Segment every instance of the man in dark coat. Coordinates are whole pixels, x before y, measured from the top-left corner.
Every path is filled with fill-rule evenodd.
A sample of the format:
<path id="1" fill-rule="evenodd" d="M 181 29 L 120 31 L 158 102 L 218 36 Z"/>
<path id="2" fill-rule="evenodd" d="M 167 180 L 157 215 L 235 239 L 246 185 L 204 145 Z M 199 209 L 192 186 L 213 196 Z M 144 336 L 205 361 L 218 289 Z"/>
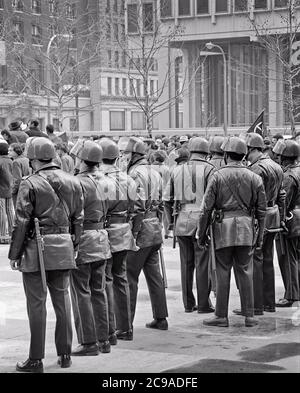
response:
<path id="1" fill-rule="evenodd" d="M 25 132 L 21 130 L 21 122 L 17 121 L 16 122 L 12 122 L 9 126 L 9 130 L 10 130 L 12 136 L 16 137 L 18 143 L 24 144 L 29 137 Z"/>
<path id="2" fill-rule="evenodd" d="M 214 318 L 204 321 L 204 325 L 213 326 L 228 327 L 228 307 L 230 287 L 230 279 L 232 266 L 234 266 L 239 287 L 242 309 L 242 313 L 245 317 L 245 326 L 250 327 L 256 325 L 257 321 L 253 318 L 254 312 L 253 283 L 253 250 L 256 245 L 261 249 L 263 242 L 264 226 L 266 210 L 266 198 L 263 183 L 260 177 L 243 165 L 242 161 L 247 153 L 246 143 L 241 138 L 231 137 L 224 145 L 225 159 L 226 165 L 213 174 L 206 190 L 201 208 L 198 232 L 198 241 L 199 247 L 206 248 L 206 235 L 214 209 L 213 230 L 215 247 L 216 269 L 216 309 Z M 258 228 L 257 240 L 255 234 L 255 220 L 257 220 Z"/>
<path id="3" fill-rule="evenodd" d="M 26 132 L 26 134 L 30 137 L 41 137 L 48 138 L 48 136 L 47 134 L 42 132 L 39 127 L 39 121 L 37 120 L 31 120 L 29 127 L 29 131 Z"/>
<path id="4" fill-rule="evenodd" d="M 71 366 L 72 333 L 70 300 L 68 291 L 70 270 L 75 269 L 75 251 L 79 245 L 83 219 L 83 197 L 81 187 L 77 179 L 60 170 L 52 161 L 55 156 L 55 150 L 53 145 L 47 138 L 36 138 L 31 141 L 28 147 L 27 155 L 34 170 L 34 174 L 24 179 L 21 183 L 18 195 L 16 209 L 16 216 L 9 253 L 10 264 L 13 270 L 20 270 L 23 274 L 23 281 L 26 297 L 31 336 L 29 359 L 23 363 L 18 363 L 16 367 L 17 371 L 43 373 L 43 360 L 45 353 L 46 315 L 46 303 L 47 291 L 43 286 L 41 276 L 41 262 L 38 247 L 34 219 L 38 219 L 42 237 L 42 244 L 46 281 L 56 315 L 55 340 L 59 364 L 63 369 Z"/>

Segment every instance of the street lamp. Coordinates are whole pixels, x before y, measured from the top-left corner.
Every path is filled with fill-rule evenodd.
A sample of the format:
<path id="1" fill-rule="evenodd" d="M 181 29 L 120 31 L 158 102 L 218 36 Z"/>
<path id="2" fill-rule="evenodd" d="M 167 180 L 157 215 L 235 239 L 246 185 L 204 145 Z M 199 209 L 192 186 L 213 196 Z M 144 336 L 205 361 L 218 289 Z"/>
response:
<path id="1" fill-rule="evenodd" d="M 227 106 L 228 106 L 227 100 L 228 98 L 227 79 L 227 65 L 226 56 L 224 51 L 222 47 L 211 42 L 207 42 L 209 43 L 206 43 L 206 47 L 208 50 L 212 50 L 214 48 L 218 48 L 220 51 L 223 57 L 224 65 L 224 130 L 225 136 L 227 136 L 228 126 L 228 110 Z"/>
<path id="2" fill-rule="evenodd" d="M 47 55 L 46 65 L 47 85 L 47 116 L 48 124 L 52 123 L 51 122 L 51 100 L 50 95 L 51 83 L 50 62 L 50 52 L 52 44 L 53 43 L 55 39 L 59 37 L 67 40 L 71 40 L 72 39 L 72 35 L 66 34 L 54 34 L 50 39 L 47 48 L 46 57 Z"/>

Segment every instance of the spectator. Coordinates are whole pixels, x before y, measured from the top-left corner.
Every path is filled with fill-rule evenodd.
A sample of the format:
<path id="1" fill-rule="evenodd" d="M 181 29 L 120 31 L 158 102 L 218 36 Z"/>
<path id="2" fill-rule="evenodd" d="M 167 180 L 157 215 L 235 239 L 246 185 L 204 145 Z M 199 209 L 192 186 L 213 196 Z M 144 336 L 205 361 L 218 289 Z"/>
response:
<path id="1" fill-rule="evenodd" d="M 17 137 L 16 136 L 11 134 L 8 130 L 4 129 L 5 130 L 1 131 L 1 134 L 5 142 L 6 141 L 10 146 L 13 143 L 17 143 L 18 141 Z"/>
<path id="2" fill-rule="evenodd" d="M 46 130 L 48 137 L 52 142 L 55 146 L 56 145 L 63 143 L 61 139 L 54 133 L 54 126 L 51 124 L 50 124 L 46 126 Z"/>
<path id="3" fill-rule="evenodd" d="M 42 132 L 39 127 L 39 121 L 37 120 L 31 120 L 29 126 L 29 131 L 26 132 L 26 134 L 30 137 L 42 137 L 49 138 L 48 135 Z"/>
<path id="4" fill-rule="evenodd" d="M 8 144 L 2 143 L 0 145 L 0 206 L 1 210 L 0 223 L 0 238 L 6 237 L 6 218 L 8 223 L 8 232 L 10 237 L 12 231 L 13 225 L 14 214 L 13 207 L 12 196 L 13 174 L 12 176 L 13 168 L 13 164 L 12 160 L 8 157 Z M 6 217 L 5 216 L 4 211 L 6 212 Z"/>
<path id="5" fill-rule="evenodd" d="M 74 174 L 74 170 L 75 164 L 74 166 L 74 161 L 70 155 L 68 154 L 68 150 L 65 144 L 57 144 L 56 147 L 57 153 L 60 158 L 61 162 L 61 169 L 66 172 L 72 174 Z"/>
<path id="6" fill-rule="evenodd" d="M 185 147 L 183 147 L 178 150 L 178 156 L 175 160 L 177 164 L 178 165 L 182 165 L 188 162 L 190 157 L 190 153 L 188 149 Z"/>
<path id="7" fill-rule="evenodd" d="M 25 132 L 21 130 L 21 122 L 17 121 L 14 122 L 13 122 L 9 125 L 9 129 L 11 133 L 11 135 L 16 137 L 18 141 L 13 143 L 26 143 L 26 141 L 29 137 Z"/>
<path id="8" fill-rule="evenodd" d="M 13 175 L 12 195 L 14 207 L 16 207 L 16 203 L 17 197 L 18 192 L 22 178 L 31 174 L 31 171 L 28 158 L 24 156 L 24 150 L 22 144 L 12 144 L 9 148 L 9 156 L 13 161 L 12 175 Z"/>

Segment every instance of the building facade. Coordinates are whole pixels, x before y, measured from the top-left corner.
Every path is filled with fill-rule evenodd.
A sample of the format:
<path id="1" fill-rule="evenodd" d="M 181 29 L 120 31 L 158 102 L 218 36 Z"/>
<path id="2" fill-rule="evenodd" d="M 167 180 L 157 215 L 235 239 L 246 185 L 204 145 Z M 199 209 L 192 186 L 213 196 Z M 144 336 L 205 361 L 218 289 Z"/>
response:
<path id="1" fill-rule="evenodd" d="M 168 67 L 175 70 L 177 61 L 182 61 L 182 71 L 187 73 L 186 87 L 183 97 L 183 110 L 181 115 L 176 107 L 169 107 L 169 116 L 160 116 L 160 127 L 164 129 L 179 127 L 179 115 L 183 117 L 182 124 L 185 129 L 194 128 L 204 129 L 224 126 L 224 110 L 227 110 L 228 127 L 249 127 L 261 111 L 265 108 L 265 121 L 271 130 L 278 128 L 284 130 L 289 128 L 288 98 L 286 92 L 288 81 L 285 67 L 290 62 L 285 58 L 284 50 L 279 47 L 289 40 L 287 32 L 291 30 L 293 38 L 292 50 L 298 48 L 300 28 L 300 2 L 296 0 L 161 0 L 162 9 L 161 17 L 166 26 L 177 24 L 182 27 L 183 34 L 171 42 L 166 51 L 176 51 L 177 55 L 170 61 Z M 299 83 L 295 83 L 293 94 L 296 124 L 300 122 Z M 164 92 L 168 96 L 176 87 L 176 77 L 170 79 L 169 89 Z M 290 69 L 296 75 L 299 66 L 297 60 Z M 224 80 L 224 63 L 227 71 L 226 86 Z M 224 97 L 227 89 L 227 108 L 225 108 Z"/>

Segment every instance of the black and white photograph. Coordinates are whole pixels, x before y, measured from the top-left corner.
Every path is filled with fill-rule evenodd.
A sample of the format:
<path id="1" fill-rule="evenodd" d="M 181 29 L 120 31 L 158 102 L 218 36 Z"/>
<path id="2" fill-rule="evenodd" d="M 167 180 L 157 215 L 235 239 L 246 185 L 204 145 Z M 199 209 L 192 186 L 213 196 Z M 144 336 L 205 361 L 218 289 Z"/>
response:
<path id="1" fill-rule="evenodd" d="M 0 0 L 0 375 L 30 375 L 24 382 L 31 383 L 32 374 L 57 374 L 61 378 L 81 374 L 86 387 L 120 392 L 169 389 L 192 391 L 204 389 L 204 374 L 300 374 L 300 0 Z M 223 382 L 209 378 L 205 381 L 214 385 Z"/>

